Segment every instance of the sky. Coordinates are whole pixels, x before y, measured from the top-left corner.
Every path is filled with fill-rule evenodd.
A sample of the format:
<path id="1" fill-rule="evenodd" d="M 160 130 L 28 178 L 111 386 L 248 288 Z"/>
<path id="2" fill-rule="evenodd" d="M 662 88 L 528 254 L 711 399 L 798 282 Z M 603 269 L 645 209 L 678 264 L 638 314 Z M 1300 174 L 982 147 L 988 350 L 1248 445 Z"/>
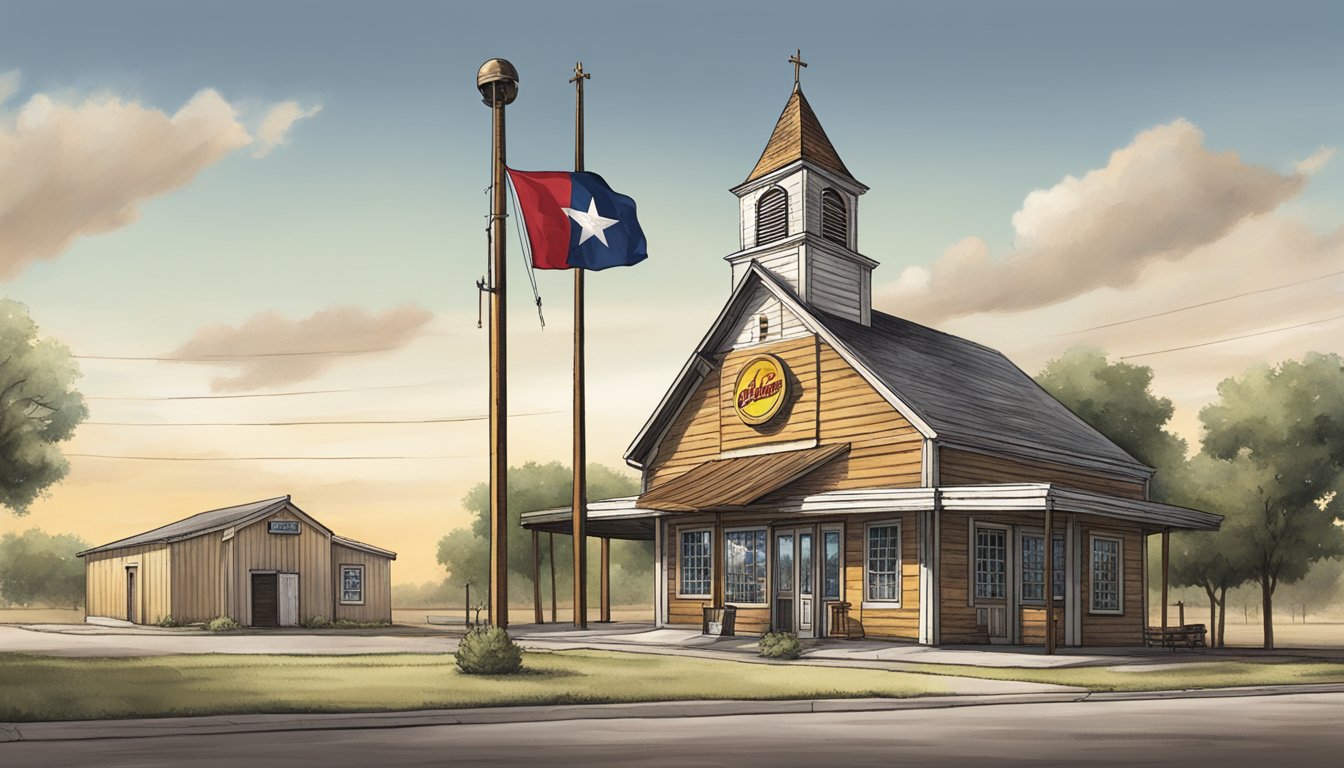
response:
<path id="1" fill-rule="evenodd" d="M 637 201 L 651 257 L 639 266 L 593 274 L 588 281 L 589 458 L 614 467 L 731 290 L 726 255 L 739 248 L 735 187 L 751 170 L 793 85 L 788 56 L 801 47 L 803 89 L 849 169 L 872 190 L 859 201 L 859 250 L 882 263 L 873 277 L 876 307 L 1000 348 L 1029 373 L 1078 343 L 1155 369 L 1154 389 L 1177 405 L 1172 428 L 1197 445 L 1199 408 L 1216 398 L 1217 382 L 1257 365 L 1344 347 L 1344 160 L 1332 156 L 1344 136 L 1344 7 L 1336 3 L 804 2 L 370 3 L 0 2 L 0 295 L 25 303 L 42 330 L 78 355 L 92 415 L 68 444 L 71 473 L 23 518 L 0 514 L 0 533 L 36 527 L 103 543 L 207 509 L 284 494 L 339 533 L 398 551 L 396 582 L 436 579 L 435 541 L 469 520 L 460 499 L 487 476 L 487 334 L 478 327 L 477 279 L 485 272 L 490 115 L 475 88 L 475 71 L 488 57 L 507 57 L 520 71 L 520 95 L 508 111 L 508 161 L 517 169 L 565 170 L 573 160 L 573 63 L 587 69 L 586 165 Z M 510 462 L 566 460 L 569 452 L 570 276 L 537 273 L 546 327 L 540 326 L 515 235 L 510 244 Z M 295 426 L 179 426 L 212 422 L 442 420 L 450 423 Z M 337 461 L 277 460 L 284 455 L 402 457 Z M 215 358 L 205 363 L 120 358 Z"/>

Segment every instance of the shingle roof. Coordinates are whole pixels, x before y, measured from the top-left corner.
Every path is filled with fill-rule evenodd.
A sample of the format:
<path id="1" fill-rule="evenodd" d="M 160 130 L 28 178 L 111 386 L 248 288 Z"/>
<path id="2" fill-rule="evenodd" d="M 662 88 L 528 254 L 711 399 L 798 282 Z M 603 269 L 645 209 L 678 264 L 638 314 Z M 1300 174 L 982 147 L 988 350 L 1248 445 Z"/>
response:
<path id="1" fill-rule="evenodd" d="M 161 543 L 189 538 L 215 530 L 223 529 L 252 517 L 258 517 L 279 509 L 290 503 L 290 496 L 279 497 L 203 512 L 140 534 L 116 541 L 78 553 L 80 555 L 146 544 Z"/>
<path id="2" fill-rule="evenodd" d="M 1097 459 L 1144 474 L 1152 471 L 1069 410 L 1002 354 L 989 347 L 878 311 L 872 311 L 870 327 L 810 308 L 814 318 L 841 340 L 868 368 L 930 425 L 941 441 L 968 446 L 1011 451 L 1015 447 L 1058 455 L 1060 459 L 1079 458 Z"/>
<path id="3" fill-rule="evenodd" d="M 747 178 L 749 182 L 800 160 L 806 160 L 821 168 L 828 170 L 850 180 L 855 180 L 836 151 L 800 89 L 794 89 L 757 164 Z"/>

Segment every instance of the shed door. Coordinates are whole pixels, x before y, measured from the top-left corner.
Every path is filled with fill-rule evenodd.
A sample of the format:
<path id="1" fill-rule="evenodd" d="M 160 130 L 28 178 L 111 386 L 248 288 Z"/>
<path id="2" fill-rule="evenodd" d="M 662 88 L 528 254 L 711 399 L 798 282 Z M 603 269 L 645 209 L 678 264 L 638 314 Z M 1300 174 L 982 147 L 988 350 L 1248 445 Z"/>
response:
<path id="1" fill-rule="evenodd" d="M 299 603 L 298 574 L 287 573 L 278 575 L 279 598 L 278 603 L 278 625 L 283 626 L 296 626 L 298 622 Z"/>
<path id="2" fill-rule="evenodd" d="M 252 573 L 251 578 L 251 625 L 261 627 L 278 627 L 277 573 Z"/>
<path id="3" fill-rule="evenodd" d="M 138 599 L 137 580 L 138 568 L 135 566 L 126 567 L 126 621 L 133 623 L 138 623 Z"/>

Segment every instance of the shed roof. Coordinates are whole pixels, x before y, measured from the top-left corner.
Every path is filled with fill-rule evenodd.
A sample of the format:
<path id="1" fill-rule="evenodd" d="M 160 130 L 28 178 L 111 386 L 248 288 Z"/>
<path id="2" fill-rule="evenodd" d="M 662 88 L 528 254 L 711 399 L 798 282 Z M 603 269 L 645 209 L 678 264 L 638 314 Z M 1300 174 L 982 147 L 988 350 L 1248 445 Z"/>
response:
<path id="1" fill-rule="evenodd" d="M 190 538 L 264 517 L 287 506 L 292 506 L 290 495 L 257 501 L 245 504 L 206 511 L 149 531 L 80 552 L 79 557 L 88 554 L 140 545 L 170 542 Z M 330 531 L 314 521 L 317 526 L 326 532 Z"/>

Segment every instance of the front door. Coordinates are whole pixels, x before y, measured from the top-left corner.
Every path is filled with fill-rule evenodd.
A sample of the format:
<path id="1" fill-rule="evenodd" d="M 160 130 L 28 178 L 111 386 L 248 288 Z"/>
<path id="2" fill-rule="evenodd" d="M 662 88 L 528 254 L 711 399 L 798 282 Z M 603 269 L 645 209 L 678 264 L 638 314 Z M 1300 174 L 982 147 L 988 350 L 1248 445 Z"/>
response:
<path id="1" fill-rule="evenodd" d="M 138 568 L 134 566 L 126 568 L 126 621 L 134 623 L 138 623 L 137 576 Z"/>
<path id="2" fill-rule="evenodd" d="M 297 625 L 299 620 L 298 612 L 299 608 L 299 591 L 298 587 L 299 579 L 298 574 L 286 573 L 278 575 L 278 625 L 284 627 Z"/>
<path id="3" fill-rule="evenodd" d="M 988 641 L 992 643 L 1009 643 L 1012 594 L 1008 581 L 1010 553 L 1008 529 L 1004 527 L 976 525 L 973 538 L 974 550 L 974 604 L 976 609 L 977 625 L 986 632 Z"/>
<path id="4" fill-rule="evenodd" d="M 279 625 L 278 606 L 278 582 L 276 573 L 252 573 L 251 578 L 251 625 L 259 627 L 275 627 Z"/>
<path id="5" fill-rule="evenodd" d="M 815 624 L 817 611 L 816 588 L 816 567 L 814 531 L 811 527 L 788 529 L 777 529 L 775 534 L 774 597 L 772 623 L 775 630 L 795 633 L 800 637 L 810 638 L 816 636 Z"/>

